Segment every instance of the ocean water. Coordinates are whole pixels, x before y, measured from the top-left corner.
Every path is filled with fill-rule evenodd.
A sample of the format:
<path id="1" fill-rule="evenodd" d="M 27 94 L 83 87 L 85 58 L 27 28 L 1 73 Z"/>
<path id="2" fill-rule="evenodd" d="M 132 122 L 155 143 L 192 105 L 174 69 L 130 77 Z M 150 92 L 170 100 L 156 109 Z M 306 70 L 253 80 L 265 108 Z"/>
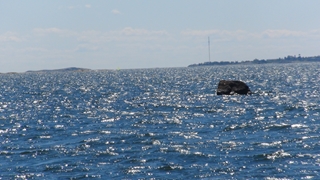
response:
<path id="1" fill-rule="evenodd" d="M 77 72 L 4 74 L 0 75 L 0 179 L 320 179 L 320 63 L 302 64 L 232 66 L 185 68 L 171 68 Z M 219 79 L 232 79 L 246 82 L 254 94 L 247 96 L 216 96 L 216 90 Z"/>

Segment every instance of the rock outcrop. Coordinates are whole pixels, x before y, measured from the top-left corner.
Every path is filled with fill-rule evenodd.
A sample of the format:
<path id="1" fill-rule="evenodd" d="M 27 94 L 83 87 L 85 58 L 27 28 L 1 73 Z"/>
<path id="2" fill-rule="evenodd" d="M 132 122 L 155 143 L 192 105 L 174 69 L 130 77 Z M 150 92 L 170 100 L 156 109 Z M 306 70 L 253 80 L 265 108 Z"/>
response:
<path id="1" fill-rule="evenodd" d="M 218 85 L 217 91 L 217 95 L 231 95 L 235 94 L 246 95 L 251 94 L 251 92 L 249 88 L 245 83 L 241 81 L 227 80 L 220 80 L 219 84 Z"/>

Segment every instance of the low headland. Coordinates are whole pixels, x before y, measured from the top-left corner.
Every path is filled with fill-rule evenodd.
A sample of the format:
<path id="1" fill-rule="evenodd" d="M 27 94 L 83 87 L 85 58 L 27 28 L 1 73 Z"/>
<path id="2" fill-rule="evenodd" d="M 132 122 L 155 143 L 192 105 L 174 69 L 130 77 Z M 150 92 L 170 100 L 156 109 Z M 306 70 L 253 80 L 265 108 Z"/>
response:
<path id="1" fill-rule="evenodd" d="M 30 70 L 25 72 L 21 72 L 22 73 L 40 73 L 57 72 L 76 72 L 91 71 L 91 69 L 85 68 L 72 67 L 68 67 L 68 68 L 55 69 L 51 69 L 37 70 Z M 20 74 L 20 72 L 7 72 L 8 73 L 0 73 L 1 74 Z"/>
<path id="2" fill-rule="evenodd" d="M 288 55 L 287 57 L 275 59 L 256 59 L 249 61 L 219 61 L 221 62 L 215 61 L 207 62 L 196 64 L 192 64 L 187 67 L 209 66 L 214 66 L 233 65 L 242 65 L 261 64 L 269 64 L 276 63 L 280 64 L 289 63 L 308 62 L 320 62 L 320 55 L 316 56 L 306 57 L 301 57 L 300 53 L 298 56 L 293 55 L 295 56 Z"/>
<path id="3" fill-rule="evenodd" d="M 83 68 L 74 67 L 71 67 L 67 68 L 57 69 L 45 70 L 41 70 L 32 71 L 30 70 L 26 72 L 28 73 L 37 72 L 41 72 L 39 73 L 44 72 L 68 72 L 75 71 L 79 72 L 84 71 L 88 71 L 91 69 Z"/>

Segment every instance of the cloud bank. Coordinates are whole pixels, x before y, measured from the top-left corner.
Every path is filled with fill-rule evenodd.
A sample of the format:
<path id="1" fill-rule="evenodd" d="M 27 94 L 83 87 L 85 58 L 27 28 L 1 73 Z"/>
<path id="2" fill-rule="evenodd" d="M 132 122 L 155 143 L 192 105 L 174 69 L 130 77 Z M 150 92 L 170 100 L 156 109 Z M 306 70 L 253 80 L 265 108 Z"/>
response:
<path id="1" fill-rule="evenodd" d="M 9 31 L 0 35 L 0 57 L 3 59 L 9 59 L 16 64 L 21 64 L 21 68 L 31 65 L 34 69 L 47 68 L 77 66 L 85 67 L 94 69 L 103 67 L 116 68 L 122 63 L 122 68 L 154 67 L 173 66 L 186 66 L 194 63 L 207 61 L 207 37 L 210 36 L 212 43 L 212 59 L 218 61 L 229 60 L 251 60 L 255 58 L 276 58 L 288 55 L 300 54 L 305 55 L 319 55 L 317 49 L 320 38 L 320 29 L 316 29 L 307 31 L 300 31 L 284 29 L 268 29 L 258 32 L 253 32 L 242 30 L 222 30 L 218 29 L 200 30 L 185 30 L 176 32 L 164 30 L 152 30 L 143 28 L 125 27 L 121 29 L 109 31 L 100 31 L 94 30 L 78 31 L 54 27 L 49 28 L 36 28 L 32 31 L 26 34 L 21 34 Z"/>
<path id="2" fill-rule="evenodd" d="M 24 38 L 20 37 L 18 34 L 18 33 L 8 31 L 8 32 L 5 33 L 1 35 L 0 33 L 0 42 L 19 42 L 23 41 Z"/>
<path id="3" fill-rule="evenodd" d="M 182 35 L 191 37 L 194 36 L 204 37 L 209 36 L 217 37 L 219 39 L 235 39 L 239 40 L 248 39 L 269 39 L 290 38 L 304 38 L 302 37 L 311 38 L 319 38 L 320 36 L 320 30 L 303 31 L 299 31 L 283 29 L 269 29 L 259 32 L 252 32 L 241 30 L 233 30 L 235 31 L 225 30 L 214 29 L 212 30 L 186 30 L 181 32 Z"/>

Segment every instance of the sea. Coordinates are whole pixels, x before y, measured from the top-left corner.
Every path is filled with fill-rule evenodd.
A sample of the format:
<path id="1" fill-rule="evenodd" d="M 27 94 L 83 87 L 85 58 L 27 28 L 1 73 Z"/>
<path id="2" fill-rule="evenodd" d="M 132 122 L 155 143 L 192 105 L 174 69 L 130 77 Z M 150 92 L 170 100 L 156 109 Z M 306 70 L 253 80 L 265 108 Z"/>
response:
<path id="1" fill-rule="evenodd" d="M 320 179 L 320 63 L 293 63 L 287 64 L 216 66 L 185 68 L 130 69 L 59 72 L 36 72 L 0 75 L 0 179 L 168 179 L 264 179 L 268 180 L 297 179 Z M 251 95 L 216 95 L 217 84 L 222 80 L 240 80 L 246 83 L 254 94 Z"/>

